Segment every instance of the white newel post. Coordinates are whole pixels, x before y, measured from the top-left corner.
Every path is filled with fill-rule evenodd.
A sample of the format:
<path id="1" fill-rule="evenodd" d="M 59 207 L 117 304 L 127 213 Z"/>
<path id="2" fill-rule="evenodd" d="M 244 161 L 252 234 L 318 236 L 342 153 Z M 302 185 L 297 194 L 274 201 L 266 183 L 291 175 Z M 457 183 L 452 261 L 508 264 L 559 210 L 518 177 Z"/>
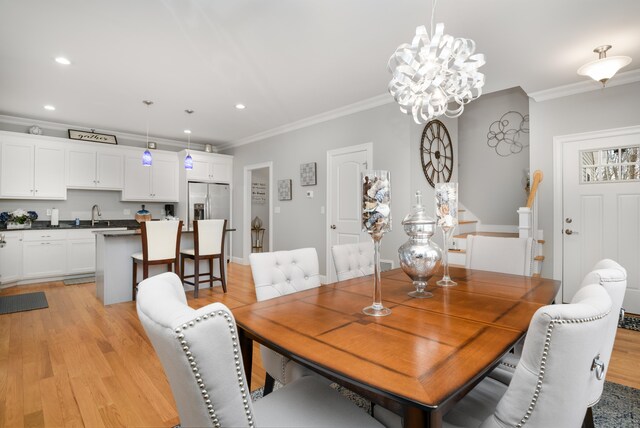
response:
<path id="1" fill-rule="evenodd" d="M 517 210 L 519 217 L 519 238 L 525 238 L 534 237 L 532 229 L 532 209 L 525 207 L 521 207 Z"/>

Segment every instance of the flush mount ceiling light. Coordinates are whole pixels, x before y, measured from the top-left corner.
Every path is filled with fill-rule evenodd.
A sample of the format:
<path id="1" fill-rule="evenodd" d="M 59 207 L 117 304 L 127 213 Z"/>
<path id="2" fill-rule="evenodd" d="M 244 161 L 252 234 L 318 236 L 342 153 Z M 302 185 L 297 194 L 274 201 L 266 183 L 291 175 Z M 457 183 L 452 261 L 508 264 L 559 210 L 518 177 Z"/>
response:
<path id="1" fill-rule="evenodd" d="M 598 54 L 599 58 L 584 65 L 577 70 L 578 75 L 588 76 L 597 81 L 601 82 L 603 87 L 605 86 L 607 81 L 613 77 L 619 70 L 629 64 L 633 60 L 627 56 L 621 56 L 607 57 L 607 51 L 613 46 L 609 45 L 602 45 L 594 49 L 593 52 Z"/>
<path id="2" fill-rule="evenodd" d="M 151 101 L 143 100 L 143 102 L 147 108 L 147 115 L 146 138 L 146 149 L 143 154 L 142 159 L 142 166 L 152 166 L 152 155 L 149 149 L 149 107 L 154 103 Z"/>
<path id="3" fill-rule="evenodd" d="M 188 137 L 188 141 L 187 154 L 184 160 L 184 168 L 187 170 L 192 170 L 193 168 L 193 160 L 190 154 L 190 136 L 192 132 L 190 129 L 185 129 L 184 132 Z M 184 110 L 189 116 L 194 113 L 194 110 L 188 109 Z"/>
<path id="4" fill-rule="evenodd" d="M 45 109 L 49 111 L 54 111 L 56 110 L 55 106 L 51 105 L 45 105 L 44 108 Z"/>
<path id="5" fill-rule="evenodd" d="M 71 64 L 70 60 L 64 57 L 56 57 L 55 60 L 58 64 L 65 65 L 69 65 Z"/>
<path id="6" fill-rule="evenodd" d="M 235 108 L 239 110 L 243 110 L 247 107 L 243 104 L 239 103 L 235 105 Z"/>
<path id="7" fill-rule="evenodd" d="M 444 34 L 444 23 L 439 23 L 434 26 L 434 20 L 436 1 L 434 0 L 431 18 L 431 37 L 424 26 L 418 26 L 411 44 L 403 44 L 399 46 L 388 61 L 388 68 L 393 76 L 388 86 L 388 90 L 398 104 L 403 113 L 412 115 L 416 123 L 420 124 L 442 115 L 453 118 L 461 115 L 465 104 L 479 97 L 485 82 L 484 75 L 477 70 L 485 64 L 484 55 L 475 53 L 475 43 L 472 39 L 458 38 Z"/>

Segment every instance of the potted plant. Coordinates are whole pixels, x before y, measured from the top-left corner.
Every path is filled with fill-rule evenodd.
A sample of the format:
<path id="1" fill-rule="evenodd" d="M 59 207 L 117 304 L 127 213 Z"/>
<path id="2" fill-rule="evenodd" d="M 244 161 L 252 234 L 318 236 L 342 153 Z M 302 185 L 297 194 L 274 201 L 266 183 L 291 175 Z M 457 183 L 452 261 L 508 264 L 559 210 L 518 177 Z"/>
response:
<path id="1" fill-rule="evenodd" d="M 11 212 L 0 212 L 0 222 L 5 223 L 8 230 L 9 229 L 23 229 L 31 227 L 31 223 L 39 217 L 35 211 L 26 211 L 22 209 L 17 209 Z"/>

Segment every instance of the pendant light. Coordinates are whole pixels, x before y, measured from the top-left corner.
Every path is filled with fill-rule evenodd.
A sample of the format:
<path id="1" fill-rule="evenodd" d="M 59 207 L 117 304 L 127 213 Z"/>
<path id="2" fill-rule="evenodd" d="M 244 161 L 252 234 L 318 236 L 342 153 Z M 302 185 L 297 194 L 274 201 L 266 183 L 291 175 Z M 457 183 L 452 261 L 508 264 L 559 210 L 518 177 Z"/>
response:
<path id="1" fill-rule="evenodd" d="M 149 108 L 153 103 L 152 101 L 144 100 L 143 99 L 143 103 L 147 106 L 147 115 L 146 138 L 146 149 L 142 156 L 142 166 L 152 166 L 152 156 L 149 150 Z"/>
<path id="2" fill-rule="evenodd" d="M 184 160 L 184 168 L 187 170 L 192 170 L 193 168 L 193 160 L 190 154 L 190 140 L 191 130 L 186 128 L 183 132 L 187 134 L 188 141 L 187 154 Z M 194 110 L 188 109 L 184 110 L 189 116 L 194 113 Z"/>

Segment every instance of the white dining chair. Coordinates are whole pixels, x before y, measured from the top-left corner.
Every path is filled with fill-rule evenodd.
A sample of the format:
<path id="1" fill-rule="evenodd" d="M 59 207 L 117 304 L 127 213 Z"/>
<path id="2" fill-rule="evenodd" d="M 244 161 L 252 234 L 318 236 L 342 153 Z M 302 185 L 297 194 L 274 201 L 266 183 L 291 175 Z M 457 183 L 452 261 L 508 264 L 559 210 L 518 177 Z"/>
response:
<path id="1" fill-rule="evenodd" d="M 537 310 L 531 321 L 524 345 L 522 357 L 509 386 L 488 377 L 481 382 L 444 416 L 444 427 L 485 428 L 526 427 L 524 428 L 580 427 L 589 408 L 603 386 L 605 373 L 611 346 L 607 340 L 611 318 L 617 318 L 617 314 L 613 313 L 611 300 L 607 292 L 598 284 L 590 284 L 580 289 L 570 304 L 545 306 Z M 380 406 L 375 406 L 373 415 L 387 427 L 400 427 L 402 422 L 401 417 Z"/>
<path id="2" fill-rule="evenodd" d="M 181 239 L 182 221 L 143 221 L 141 224 L 141 239 L 142 251 L 137 253 L 132 254 L 132 300 L 136 300 L 136 290 L 138 282 L 138 265 L 142 265 L 142 279 L 149 278 L 149 266 L 154 265 L 167 265 L 170 271 L 173 265 L 173 271 L 179 273 L 179 252 Z"/>
<path id="3" fill-rule="evenodd" d="M 372 274 L 374 273 L 374 247 L 372 241 L 359 242 L 361 243 L 336 245 L 332 246 L 332 254 L 338 281 L 350 279 Z"/>
<path id="4" fill-rule="evenodd" d="M 531 276 L 532 272 L 533 256 L 533 238 L 517 238 L 497 237 L 468 235 L 466 239 L 466 268 L 511 274 Z"/>
<path id="5" fill-rule="evenodd" d="M 319 262 L 315 248 L 305 248 L 293 250 L 250 254 L 250 262 L 257 300 L 262 301 L 309 289 L 315 288 L 320 286 Z M 316 375 L 313 371 L 307 369 L 276 352 L 260 344 L 260 349 L 262 360 L 266 373 L 264 393 L 269 394 L 273 389 L 275 380 L 285 385 L 299 378 L 310 375 Z"/>
<path id="6" fill-rule="evenodd" d="M 193 220 L 193 230 L 194 247 L 180 250 L 180 259 L 181 263 L 180 274 L 183 283 L 194 286 L 194 298 L 198 297 L 200 282 L 207 283 L 213 288 L 213 282 L 220 281 L 222 285 L 223 292 L 227 292 L 225 273 L 224 241 L 225 237 L 225 231 L 227 223 L 227 219 L 210 219 L 206 220 Z M 185 260 L 192 260 L 194 268 L 194 275 L 185 275 Z M 200 272 L 200 260 L 207 260 L 209 272 Z M 213 261 L 218 259 L 219 271 L 219 277 L 214 276 Z M 193 278 L 193 281 L 188 281 L 184 278 L 188 279 Z M 209 279 L 201 279 L 203 275 Z"/>
<path id="7" fill-rule="evenodd" d="M 263 398 L 254 402 L 251 398 L 250 387 L 247 383 L 238 342 L 238 335 L 235 320 L 230 310 L 223 303 L 213 303 L 198 309 L 189 308 L 181 280 L 174 273 L 165 273 L 140 282 L 137 303 L 138 316 L 162 364 L 176 403 L 182 427 L 311 427 L 315 428 L 336 427 L 363 427 L 382 428 L 381 424 L 332 388 L 323 384 L 313 377 L 306 377 L 291 383 Z"/>

